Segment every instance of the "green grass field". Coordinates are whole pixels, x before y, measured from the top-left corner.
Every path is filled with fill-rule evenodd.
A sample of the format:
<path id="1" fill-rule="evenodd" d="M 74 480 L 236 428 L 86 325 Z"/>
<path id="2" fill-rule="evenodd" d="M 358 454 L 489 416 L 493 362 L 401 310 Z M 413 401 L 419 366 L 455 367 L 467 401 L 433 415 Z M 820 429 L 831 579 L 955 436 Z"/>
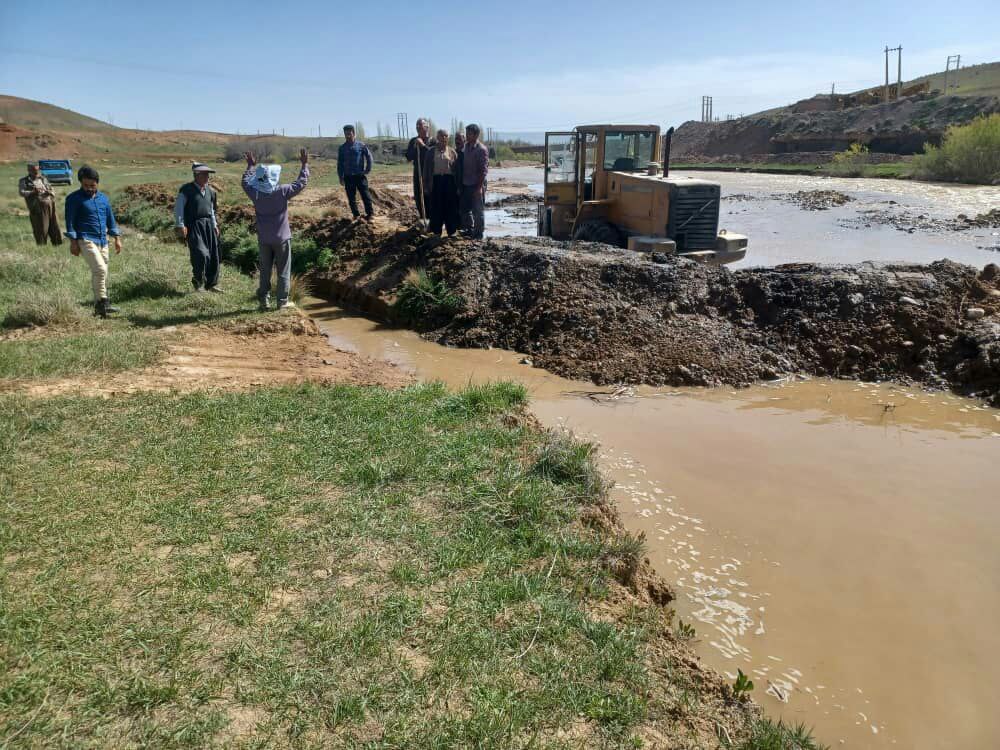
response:
<path id="1" fill-rule="evenodd" d="M 7 205 L 0 207 L 0 336 L 29 325 L 42 328 L 46 335 L 20 339 L 0 340 L 0 379 L 74 375 L 86 372 L 114 372 L 143 366 L 157 360 L 165 338 L 148 334 L 158 328 L 191 322 L 218 322 L 257 315 L 254 280 L 224 265 L 221 284 L 226 290 L 226 295 L 192 294 L 187 249 L 179 243 L 162 241 L 124 227 L 123 252 L 110 260 L 109 293 L 113 303 L 121 308 L 121 314 L 105 320 L 94 317 L 89 268 L 82 258 L 70 256 L 68 241 L 57 247 L 35 245 L 25 210 L 7 197 Z"/>

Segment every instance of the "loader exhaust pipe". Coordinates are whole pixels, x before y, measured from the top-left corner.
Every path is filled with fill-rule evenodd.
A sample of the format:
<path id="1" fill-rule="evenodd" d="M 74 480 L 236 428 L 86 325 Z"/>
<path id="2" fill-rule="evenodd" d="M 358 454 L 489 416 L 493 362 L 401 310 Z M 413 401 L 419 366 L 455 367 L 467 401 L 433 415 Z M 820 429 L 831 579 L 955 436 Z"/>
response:
<path id="1" fill-rule="evenodd" d="M 666 132 L 663 138 L 663 166 L 662 173 L 664 178 L 668 177 L 669 173 L 669 163 L 670 157 L 672 136 L 674 132 L 674 127 L 670 127 Z"/>

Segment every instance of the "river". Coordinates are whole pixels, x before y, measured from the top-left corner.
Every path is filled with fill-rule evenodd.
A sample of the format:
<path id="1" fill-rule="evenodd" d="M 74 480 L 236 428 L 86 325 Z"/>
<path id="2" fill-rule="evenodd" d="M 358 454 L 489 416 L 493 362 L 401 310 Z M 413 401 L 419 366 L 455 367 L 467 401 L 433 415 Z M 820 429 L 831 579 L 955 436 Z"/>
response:
<path id="1" fill-rule="evenodd" d="M 1000 229 L 972 229 L 964 231 L 908 231 L 870 221 L 871 214 L 889 214 L 900 217 L 954 219 L 959 213 L 972 217 L 1000 206 L 1000 187 L 945 184 L 886 179 L 863 179 L 794 175 L 686 171 L 673 173 L 672 177 L 705 179 L 721 183 L 723 199 L 719 227 L 750 236 L 747 258 L 732 267 L 772 266 L 784 263 L 857 263 L 867 261 L 903 261 L 926 263 L 945 258 L 980 267 L 991 262 L 1000 262 Z M 497 197 L 510 191 L 525 191 L 540 197 L 543 178 L 542 168 L 518 167 L 491 170 L 490 191 Z M 509 209 L 497 208 L 487 210 L 487 235 L 534 235 L 536 222 L 534 216 L 512 216 Z M 791 193 L 817 190 L 837 190 L 854 199 L 843 206 L 819 211 L 806 211 L 777 197 Z M 752 196 L 763 200 L 731 200 L 726 196 Z"/>
<path id="2" fill-rule="evenodd" d="M 677 588 L 677 615 L 696 629 L 694 647 L 703 661 L 732 678 L 740 668 L 755 681 L 754 697 L 770 715 L 813 726 L 819 739 L 837 748 L 1000 748 L 1000 543 L 1000 492 L 996 474 L 1000 453 L 1000 411 L 954 395 L 884 384 L 797 378 L 747 389 L 640 389 L 617 393 L 520 364 L 520 354 L 496 350 L 460 350 L 434 345 L 405 330 L 395 330 L 321 302 L 309 309 L 336 346 L 394 362 L 422 377 L 456 386 L 502 378 L 525 383 L 532 395 L 532 410 L 545 425 L 600 443 L 602 466 L 615 481 L 613 496 L 630 531 L 644 531 L 652 564 Z M 805 261 L 930 260 L 946 257 L 982 265 L 1000 257 L 976 244 L 997 239 L 987 231 L 940 234 L 841 226 L 839 221 L 881 201 L 947 218 L 981 213 L 1000 204 L 1000 189 L 941 186 L 885 180 L 844 180 L 795 176 L 715 173 L 701 176 L 723 182 L 724 194 L 840 190 L 858 199 L 842 209 L 808 212 L 778 200 L 724 203 L 725 224 L 752 237 L 746 266 Z M 518 169 L 516 173 L 494 170 L 491 191 L 536 193 L 541 170 Z M 508 234 L 500 221 L 492 223 L 491 234 Z"/>

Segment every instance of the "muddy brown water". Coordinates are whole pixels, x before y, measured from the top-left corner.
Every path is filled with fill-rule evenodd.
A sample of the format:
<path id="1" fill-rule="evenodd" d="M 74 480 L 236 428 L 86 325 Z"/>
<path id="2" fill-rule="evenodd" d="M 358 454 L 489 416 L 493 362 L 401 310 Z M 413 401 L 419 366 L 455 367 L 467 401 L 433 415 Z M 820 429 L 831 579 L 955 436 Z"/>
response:
<path id="1" fill-rule="evenodd" d="M 1000 748 L 1000 626 L 1000 499 L 996 470 L 1000 449 L 1000 412 L 959 397 L 896 386 L 825 380 L 790 381 L 743 390 L 651 389 L 620 393 L 564 379 L 520 363 L 521 354 L 496 350 L 455 350 L 426 342 L 410 331 L 390 329 L 322 302 L 307 307 L 335 346 L 394 362 L 425 379 L 438 379 L 454 386 L 499 379 L 521 381 L 531 390 L 533 410 L 544 423 L 601 443 L 603 465 L 615 480 L 614 496 L 629 529 L 646 533 L 648 553 L 656 568 L 678 588 L 678 616 L 696 628 L 695 648 L 706 663 L 733 677 L 740 668 L 755 681 L 754 696 L 772 716 L 805 722 L 831 747 Z"/>

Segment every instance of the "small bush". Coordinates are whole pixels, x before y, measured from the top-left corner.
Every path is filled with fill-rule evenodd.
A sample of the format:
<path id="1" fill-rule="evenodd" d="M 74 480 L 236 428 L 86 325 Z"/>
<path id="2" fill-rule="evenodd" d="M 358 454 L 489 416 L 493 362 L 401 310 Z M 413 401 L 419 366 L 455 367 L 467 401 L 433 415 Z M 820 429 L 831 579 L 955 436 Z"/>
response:
<path id="1" fill-rule="evenodd" d="M 26 293 L 16 298 L 0 324 L 4 328 L 15 328 L 31 326 L 62 325 L 71 325 L 79 323 L 83 317 L 83 311 L 77 299 L 66 289 L 56 289 L 45 295 L 34 293 Z"/>
<path id="2" fill-rule="evenodd" d="M 533 472 L 557 484 L 576 484 L 587 498 L 599 497 L 605 491 L 606 483 L 596 465 L 594 458 L 597 446 L 595 444 L 579 441 L 568 435 L 556 433 L 550 433 L 537 458 L 532 469 Z"/>
<path id="3" fill-rule="evenodd" d="M 328 269 L 333 261 L 334 253 L 330 248 L 318 246 L 312 238 L 304 238 L 300 240 L 293 240 L 292 255 L 292 274 L 304 274 L 317 269 L 322 270 Z"/>
<path id="4" fill-rule="evenodd" d="M 949 127 L 939 148 L 926 143 L 924 153 L 915 157 L 913 161 L 914 174 L 920 178 L 981 184 L 993 184 L 1000 181 L 1000 112 L 987 116 L 982 116 L 965 125 Z"/>
<path id="5" fill-rule="evenodd" d="M 238 223 L 227 223 L 222 228 L 220 242 L 220 253 L 222 261 L 230 263 L 244 273 L 250 274 L 257 269 L 259 252 L 256 234 L 246 225 Z"/>
<path id="6" fill-rule="evenodd" d="M 127 300 L 143 298 L 156 299 L 182 296 L 175 279 L 170 277 L 166 272 L 156 269 L 129 270 L 113 281 L 113 297 L 117 300 Z"/>
<path id="7" fill-rule="evenodd" d="M 313 286 L 308 278 L 299 274 L 292 274 L 290 278 L 289 293 L 289 299 L 298 305 L 313 294 Z"/>
<path id="8" fill-rule="evenodd" d="M 141 231 L 162 237 L 166 239 L 173 235 L 174 219 L 170 209 L 156 206 L 144 201 L 136 201 L 125 204 L 118 209 L 118 217 L 119 221 L 133 226 Z"/>
<path id="9" fill-rule="evenodd" d="M 825 750 L 825 746 L 815 741 L 810 731 L 803 724 L 789 725 L 785 724 L 780 720 L 776 722 L 768 718 L 757 720 L 754 724 L 749 737 L 743 742 L 736 746 L 737 750 Z"/>
<path id="10" fill-rule="evenodd" d="M 462 306 L 461 298 L 453 293 L 443 280 L 432 279 L 424 269 L 409 272 L 398 294 L 394 307 L 396 314 L 406 322 L 426 325 L 443 318 L 452 318 Z"/>
<path id="11" fill-rule="evenodd" d="M 855 141 L 846 151 L 835 154 L 829 168 L 829 172 L 838 176 L 853 177 L 861 176 L 864 172 L 864 168 L 868 161 L 869 148 Z"/>
<path id="12" fill-rule="evenodd" d="M 14 287 L 18 285 L 37 283 L 43 279 L 44 273 L 39 263 L 28 256 L 20 253 L 8 252 L 0 252 L 0 283 Z"/>

